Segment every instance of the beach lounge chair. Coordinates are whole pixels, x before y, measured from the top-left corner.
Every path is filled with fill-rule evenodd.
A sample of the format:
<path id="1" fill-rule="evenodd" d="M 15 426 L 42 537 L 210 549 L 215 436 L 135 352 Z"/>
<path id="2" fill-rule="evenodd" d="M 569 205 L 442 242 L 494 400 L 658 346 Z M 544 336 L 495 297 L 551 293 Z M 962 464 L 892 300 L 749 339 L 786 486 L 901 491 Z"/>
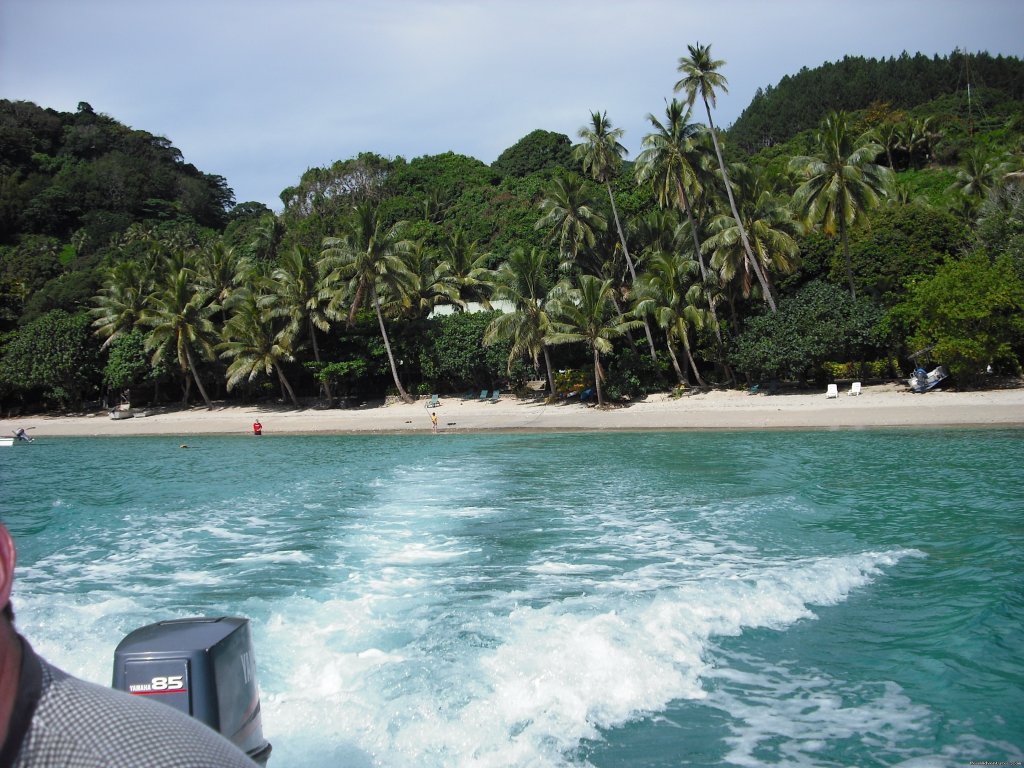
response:
<path id="1" fill-rule="evenodd" d="M 485 389 L 486 390 L 481 390 L 479 401 L 482 402 L 486 401 L 488 398 L 489 391 Z"/>
<path id="2" fill-rule="evenodd" d="M 438 407 L 439 403 L 439 394 L 432 394 L 429 402 L 427 406 L 429 408 L 434 408 Z"/>
<path id="3" fill-rule="evenodd" d="M 837 384 L 833 383 L 827 386 L 826 398 L 838 398 L 838 388 Z"/>
<path id="4" fill-rule="evenodd" d="M 498 402 L 500 397 L 501 391 L 499 390 L 495 390 L 490 398 L 489 402 L 494 403 Z"/>
<path id="5" fill-rule="evenodd" d="M 861 393 L 861 382 L 853 382 L 851 386 L 850 395 L 853 396 L 859 396 Z"/>

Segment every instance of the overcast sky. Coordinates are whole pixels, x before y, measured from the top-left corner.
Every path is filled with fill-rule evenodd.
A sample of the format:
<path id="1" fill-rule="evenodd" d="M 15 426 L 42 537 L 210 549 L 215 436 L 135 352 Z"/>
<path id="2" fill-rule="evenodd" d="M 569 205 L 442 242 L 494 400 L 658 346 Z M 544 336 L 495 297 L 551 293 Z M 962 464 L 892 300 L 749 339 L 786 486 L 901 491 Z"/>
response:
<path id="1" fill-rule="evenodd" d="M 776 84 L 783 76 L 848 54 L 879 57 L 909 53 L 947 54 L 955 48 L 1024 57 L 1024 0 L 636 0 L 172 0 L 0 0 L 0 98 L 26 100 L 62 111 L 74 111 L 81 101 L 129 126 L 168 138 L 200 170 L 225 176 L 239 201 L 256 200 L 280 210 L 279 192 L 296 183 L 304 171 L 367 151 L 408 158 L 451 151 L 489 162 L 537 127 L 575 137 L 592 110 L 606 111 L 613 124 L 626 130 L 624 143 L 634 157 L 647 130 L 646 113 L 660 113 L 678 78 L 677 65 L 689 42 L 711 43 L 713 56 L 723 60 L 730 93 L 720 96 L 714 121 L 725 128 L 734 121 L 759 87 Z"/>

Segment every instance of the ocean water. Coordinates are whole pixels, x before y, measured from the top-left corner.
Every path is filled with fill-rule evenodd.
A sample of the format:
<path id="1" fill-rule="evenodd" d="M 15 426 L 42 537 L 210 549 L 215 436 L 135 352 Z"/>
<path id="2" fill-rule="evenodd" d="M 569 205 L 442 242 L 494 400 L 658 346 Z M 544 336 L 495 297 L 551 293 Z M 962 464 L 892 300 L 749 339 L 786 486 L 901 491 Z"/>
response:
<path id="1" fill-rule="evenodd" d="M 115 644 L 136 626 L 168 618 L 230 614 L 251 618 L 262 698 L 264 735 L 273 743 L 272 768 L 482 766 L 950 766 L 1024 759 L 1024 430 L 824 431 L 820 432 L 134 438 L 46 439 L 0 451 L 1 510 L 20 547 L 14 600 L 20 628 L 44 656 L 75 675 L 109 685 Z"/>

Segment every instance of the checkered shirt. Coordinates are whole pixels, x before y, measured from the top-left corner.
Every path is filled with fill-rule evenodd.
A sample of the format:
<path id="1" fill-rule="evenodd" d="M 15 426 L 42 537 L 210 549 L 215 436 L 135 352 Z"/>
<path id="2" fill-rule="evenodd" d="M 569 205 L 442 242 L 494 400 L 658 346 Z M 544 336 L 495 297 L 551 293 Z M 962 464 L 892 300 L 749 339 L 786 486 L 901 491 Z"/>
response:
<path id="1" fill-rule="evenodd" d="M 246 754 L 208 726 L 166 705 L 80 680 L 36 657 L 41 665 L 42 679 L 41 695 L 14 765 L 18 768 L 136 768 L 140 766 L 166 768 L 252 768 L 255 764 Z M 25 642 L 26 653 L 33 653 Z"/>

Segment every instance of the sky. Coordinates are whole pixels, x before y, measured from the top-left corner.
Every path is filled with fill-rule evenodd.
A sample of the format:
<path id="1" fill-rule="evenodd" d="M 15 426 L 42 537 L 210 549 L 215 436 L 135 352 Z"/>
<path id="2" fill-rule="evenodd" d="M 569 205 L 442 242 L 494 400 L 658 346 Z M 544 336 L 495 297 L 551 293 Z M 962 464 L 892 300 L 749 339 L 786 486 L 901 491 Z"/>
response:
<path id="1" fill-rule="evenodd" d="M 531 0 L 0 0 L 0 97 L 73 113 L 80 101 L 130 127 L 168 138 L 200 171 L 225 176 L 238 202 L 258 201 L 280 211 L 280 191 L 297 183 L 305 170 L 370 152 L 408 159 L 451 151 L 489 162 L 538 127 L 575 138 L 594 110 L 605 112 L 613 125 L 625 129 L 624 144 L 634 158 L 648 129 L 647 113 L 661 115 L 679 77 L 678 62 L 690 43 L 710 44 L 728 82 L 728 93 L 719 96 L 713 118 L 723 128 L 735 121 L 759 88 L 775 84 L 786 75 L 849 55 L 884 58 L 906 52 L 947 55 L 955 48 L 1024 57 L 1024 0 Z"/>

